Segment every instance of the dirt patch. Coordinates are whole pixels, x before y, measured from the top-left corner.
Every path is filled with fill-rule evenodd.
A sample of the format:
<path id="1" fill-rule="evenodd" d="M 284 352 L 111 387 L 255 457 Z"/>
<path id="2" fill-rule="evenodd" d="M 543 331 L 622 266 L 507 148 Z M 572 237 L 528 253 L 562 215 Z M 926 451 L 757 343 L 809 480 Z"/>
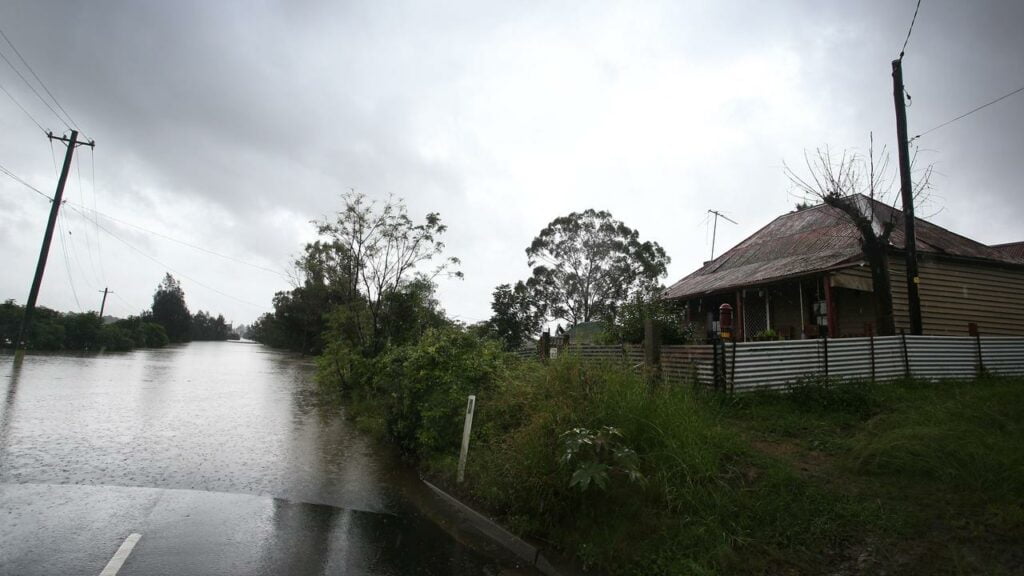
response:
<path id="1" fill-rule="evenodd" d="M 832 468 L 833 458 L 828 454 L 814 450 L 808 450 L 795 441 L 782 439 L 768 440 L 750 440 L 751 446 L 758 451 L 774 458 L 790 463 L 796 471 L 805 476 L 822 477 L 828 477 L 826 473 Z"/>

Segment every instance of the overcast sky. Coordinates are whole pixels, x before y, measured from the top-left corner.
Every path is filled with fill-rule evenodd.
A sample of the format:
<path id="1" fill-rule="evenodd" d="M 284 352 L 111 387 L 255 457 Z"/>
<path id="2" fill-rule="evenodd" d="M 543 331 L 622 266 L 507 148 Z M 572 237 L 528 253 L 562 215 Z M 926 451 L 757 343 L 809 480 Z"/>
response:
<path id="1" fill-rule="evenodd" d="M 801 166 L 803 151 L 821 146 L 865 152 L 869 135 L 896 150 L 890 61 L 898 56 L 914 11 L 914 0 L 862 2 L 333 2 L 8 1 L 0 5 L 0 27 L 96 148 L 79 148 L 66 192 L 62 242 L 55 237 L 39 304 L 61 310 L 98 309 L 103 286 L 111 287 L 108 312 L 122 317 L 148 307 L 165 270 L 180 279 L 192 312 L 204 309 L 247 324 L 269 309 L 273 293 L 290 287 L 282 276 L 170 241 L 148 230 L 272 270 L 283 270 L 314 233 L 309 221 L 334 213 L 341 193 L 351 187 L 374 198 L 402 197 L 415 217 L 437 210 L 448 225 L 449 254 L 461 258 L 465 280 L 440 280 L 440 300 L 449 314 L 469 322 L 487 318 L 493 286 L 528 277 L 525 249 L 544 224 L 571 211 L 602 208 L 664 247 L 672 259 L 667 285 L 698 268 L 711 252 L 705 211 L 717 208 L 740 224 L 719 223 L 717 254 L 735 244 L 796 203 L 782 163 Z M 904 58 L 910 133 L 919 133 L 1024 85 L 1024 2 L 924 0 Z M 1024 153 L 1024 92 L 916 140 L 923 161 L 936 165 L 932 198 L 920 211 L 934 222 L 987 244 L 1024 240 L 1020 166 Z M 0 174 L 0 299 L 26 299 L 49 209 L 48 200 Z M 52 195 L 63 153 L 6 94 L 0 93 L 0 165 Z M 0 84 L 45 128 L 61 134 L 66 128 L 6 63 L 0 60 Z M 120 221 L 100 218 L 100 230 L 73 208 L 91 207 Z M 0 39 L 0 53 L 20 67 L 12 48 Z"/>

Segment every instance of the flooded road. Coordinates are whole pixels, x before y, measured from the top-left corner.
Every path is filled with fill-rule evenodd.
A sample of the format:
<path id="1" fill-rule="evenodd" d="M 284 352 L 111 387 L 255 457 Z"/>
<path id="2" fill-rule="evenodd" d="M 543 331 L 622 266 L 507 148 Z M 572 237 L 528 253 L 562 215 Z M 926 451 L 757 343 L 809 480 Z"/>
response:
<path id="1" fill-rule="evenodd" d="M 425 514 L 426 493 L 415 474 L 391 450 L 355 431 L 338 408 L 318 406 L 311 362 L 250 343 L 196 343 L 168 348 L 98 356 L 30 355 L 18 369 L 7 355 L 0 361 L 0 573 L 98 573 L 130 532 L 143 534 L 120 573 L 236 573 L 497 574 L 507 570 L 503 563 L 462 544 L 458 530 L 443 530 Z M 66 559 L 39 553 L 40 541 L 55 533 L 77 535 L 59 545 Z"/>

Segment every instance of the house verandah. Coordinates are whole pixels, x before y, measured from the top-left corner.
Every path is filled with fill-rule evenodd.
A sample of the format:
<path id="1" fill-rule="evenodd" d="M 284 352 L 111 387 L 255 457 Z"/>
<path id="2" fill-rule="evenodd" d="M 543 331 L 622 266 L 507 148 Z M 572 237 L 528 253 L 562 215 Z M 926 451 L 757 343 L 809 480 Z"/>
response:
<path id="1" fill-rule="evenodd" d="M 874 301 L 870 274 L 864 274 L 859 268 L 811 274 L 704 295 L 683 301 L 687 319 L 695 325 L 695 334 L 709 335 L 719 330 L 719 312 L 721 304 L 728 304 L 733 308 L 735 340 L 750 341 L 768 339 L 796 340 L 823 336 L 836 337 L 868 336 L 875 333 Z"/>

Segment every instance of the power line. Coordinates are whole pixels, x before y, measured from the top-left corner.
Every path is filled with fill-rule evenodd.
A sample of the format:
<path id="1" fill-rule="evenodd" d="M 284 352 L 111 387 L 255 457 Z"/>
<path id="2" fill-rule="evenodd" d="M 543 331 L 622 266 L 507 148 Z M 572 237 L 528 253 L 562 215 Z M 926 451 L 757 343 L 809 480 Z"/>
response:
<path id="1" fill-rule="evenodd" d="M 81 131 L 77 124 L 54 96 L 31 66 L 16 47 L 2 30 L 0 28 L 0 34 L 12 49 L 21 61 L 30 72 L 47 94 L 64 114 L 73 126 L 81 132 Z"/>
<path id="2" fill-rule="evenodd" d="M 68 251 L 75 263 L 82 279 L 91 290 L 97 287 L 90 279 L 78 253 L 77 247 L 69 219 L 66 214 L 62 212 L 58 216 L 62 221 L 67 234 Z M 93 279 L 99 281 L 98 275 L 95 274 L 95 269 L 93 269 Z"/>
<path id="3" fill-rule="evenodd" d="M 3 53 L 4 52 L 0 52 L 0 56 L 23 81 L 44 105 L 70 130 L 71 127 L 66 120 L 62 117 L 57 112 L 40 94 L 36 89 Z"/>
<path id="4" fill-rule="evenodd" d="M 1024 86 L 1021 87 L 995 99 L 987 103 L 977 107 L 968 112 L 954 118 L 927 130 L 915 136 L 908 141 L 908 143 L 913 141 L 923 136 L 957 121 L 973 114 L 983 109 L 1009 97 L 1021 92 L 1024 91 Z"/>
<path id="5" fill-rule="evenodd" d="M 83 312 L 80 304 L 74 284 L 64 236 L 64 229 L 62 223 L 62 219 L 58 219 L 57 224 L 61 240 L 61 245 L 67 276 L 75 302 L 79 312 Z"/>
<path id="6" fill-rule="evenodd" d="M 901 61 L 904 56 L 907 45 L 911 36 L 911 35 L 921 3 L 921 0 L 917 0 L 917 1 L 913 17 L 906 36 L 905 41 L 901 49 L 899 57 Z"/>
<path id="7" fill-rule="evenodd" d="M 243 304 L 258 308 L 262 310 L 266 310 L 267 306 L 246 301 L 212 287 L 182 273 L 173 269 L 154 257 L 135 247 L 112 232 L 105 227 L 99 226 L 100 229 L 129 248 L 164 268 L 169 271 L 206 289 Z M 85 214 L 72 204 L 68 207 L 84 216 Z"/>
<path id="8" fill-rule="evenodd" d="M 14 96 L 0 83 L 0 88 L 23 113 L 45 134 L 47 134 L 47 131 L 24 106 L 23 107 Z"/>
<path id="9" fill-rule="evenodd" d="M 102 255 L 102 244 L 101 237 L 99 233 L 98 223 L 94 214 L 94 228 L 93 232 L 96 240 L 97 252 L 97 257 L 99 261 L 100 269 L 105 286 L 107 283 Z M 95 159 L 94 148 L 90 146 L 91 172 L 91 187 L 93 203 L 93 210 L 98 212 L 96 195 L 95 172 Z"/>
<path id="10" fill-rule="evenodd" d="M 12 172 L 2 165 L 0 165 L 0 172 L 33 191 L 43 197 L 52 202 L 52 198 L 16 175 Z"/>
<path id="11" fill-rule="evenodd" d="M 100 275 L 98 274 L 93 256 L 93 252 L 92 243 L 89 236 L 89 229 L 86 225 L 85 230 L 85 240 L 87 248 L 87 254 L 90 264 L 90 268 L 95 279 L 99 282 L 101 282 Z M 84 195 L 84 188 L 82 182 L 80 160 L 80 155 L 75 157 L 75 166 L 78 177 L 79 191 L 80 198 L 81 198 L 84 205 L 85 200 Z M 87 224 L 88 224 L 88 219 L 86 219 Z"/>
<path id="12" fill-rule="evenodd" d="M 129 311 L 133 309 L 144 311 L 146 308 L 140 308 L 130 303 L 122 297 L 116 292 L 110 292 L 115 296 L 124 304 Z"/>
<path id="13" fill-rule="evenodd" d="M 59 102 L 13 43 L 0 28 L 0 34 L 17 56 L 20 61 L 29 71 L 57 107 L 63 112 L 64 116 L 61 116 L 39 93 L 35 88 L 7 58 L 1 51 L 0 55 L 22 79 L 50 111 L 71 131 L 73 124 L 75 130 L 81 131 L 71 117 Z"/>
<path id="14" fill-rule="evenodd" d="M 199 251 L 267 272 L 278 276 L 285 279 L 289 279 L 287 275 L 281 272 L 253 263 L 227 255 L 196 245 L 186 242 L 165 234 L 148 229 L 139 225 L 128 222 L 89 208 L 83 205 L 70 202 L 72 204 L 91 212 L 97 216 L 101 216 L 107 219 L 171 241 Z M 95 223 L 99 227 L 98 222 Z"/>

